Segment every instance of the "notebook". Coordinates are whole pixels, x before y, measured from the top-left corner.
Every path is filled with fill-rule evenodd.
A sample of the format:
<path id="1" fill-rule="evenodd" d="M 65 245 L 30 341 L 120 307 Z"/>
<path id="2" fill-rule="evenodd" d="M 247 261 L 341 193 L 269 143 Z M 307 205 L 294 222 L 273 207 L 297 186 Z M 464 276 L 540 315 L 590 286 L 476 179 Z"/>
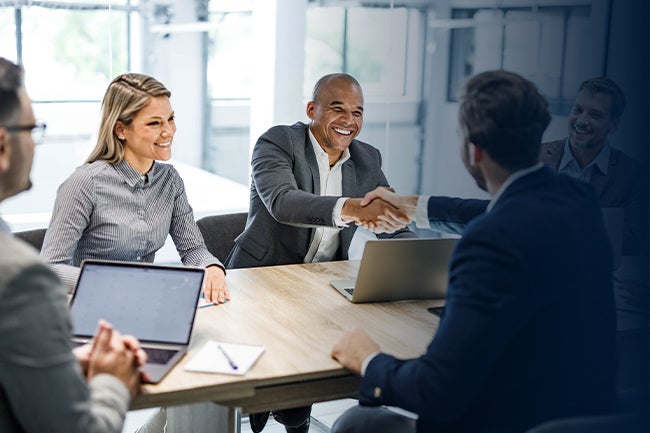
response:
<path id="1" fill-rule="evenodd" d="M 449 260 L 458 238 L 407 238 L 405 239 L 392 239 L 370 240 L 366 242 L 356 280 L 334 280 L 329 283 L 349 300 L 354 303 L 425 299 L 442 299 L 446 295 Z"/>
<path id="2" fill-rule="evenodd" d="M 79 277 L 70 305 L 73 329 L 73 340 L 75 344 L 82 344 L 91 340 L 97 329 L 99 319 L 104 319 L 123 335 L 129 334 L 139 339 L 142 347 L 148 355 L 148 361 L 141 369 L 148 374 L 150 383 L 157 383 L 185 354 L 190 340 L 204 277 L 204 269 L 200 268 L 97 260 L 87 260 L 82 263 Z"/>

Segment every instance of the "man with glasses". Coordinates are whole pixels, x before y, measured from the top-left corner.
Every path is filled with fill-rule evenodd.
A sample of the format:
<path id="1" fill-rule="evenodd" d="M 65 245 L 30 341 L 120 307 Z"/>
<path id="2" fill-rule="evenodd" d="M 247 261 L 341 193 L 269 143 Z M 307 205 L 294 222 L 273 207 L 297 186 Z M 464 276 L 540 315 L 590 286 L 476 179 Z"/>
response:
<path id="1" fill-rule="evenodd" d="M 41 144 L 47 125 L 44 123 L 35 123 L 30 125 L 8 126 L 4 128 L 9 132 L 22 132 L 20 131 L 30 132 L 32 136 L 32 139 L 36 145 Z"/>
<path id="2" fill-rule="evenodd" d="M 141 374 L 138 367 L 147 359 L 135 338 L 121 335 L 105 322 L 101 322 L 93 344 L 80 347 L 73 352 L 71 340 L 71 324 L 68 310 L 66 290 L 47 265 L 41 262 L 36 251 L 25 243 L 11 236 L 7 225 L 0 217 L 0 353 L 0 432 L 120 432 L 131 400 L 139 391 Z M 36 143 L 41 140 L 46 125 L 35 122 L 30 100 L 24 88 L 22 68 L 0 57 L 0 202 L 31 187 L 30 172 Z"/>

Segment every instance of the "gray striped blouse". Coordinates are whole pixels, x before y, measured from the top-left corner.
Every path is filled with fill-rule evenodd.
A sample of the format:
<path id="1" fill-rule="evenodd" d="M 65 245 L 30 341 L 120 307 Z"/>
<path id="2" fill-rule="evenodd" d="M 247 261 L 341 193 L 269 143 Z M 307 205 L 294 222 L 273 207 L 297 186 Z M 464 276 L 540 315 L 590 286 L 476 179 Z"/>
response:
<path id="1" fill-rule="evenodd" d="M 181 177 L 172 165 L 155 162 L 150 172 L 143 176 L 124 161 L 112 165 L 102 160 L 79 166 L 68 179 L 59 187 L 51 220 L 45 238 L 41 253 L 42 258 L 52 264 L 55 271 L 69 288 L 73 288 L 78 276 L 78 267 L 84 259 L 103 259 L 129 261 L 153 262 L 156 252 L 164 245 L 167 235 L 171 235 L 183 264 L 204 267 L 214 264 L 224 267 L 220 261 L 208 252 L 189 205 Z"/>

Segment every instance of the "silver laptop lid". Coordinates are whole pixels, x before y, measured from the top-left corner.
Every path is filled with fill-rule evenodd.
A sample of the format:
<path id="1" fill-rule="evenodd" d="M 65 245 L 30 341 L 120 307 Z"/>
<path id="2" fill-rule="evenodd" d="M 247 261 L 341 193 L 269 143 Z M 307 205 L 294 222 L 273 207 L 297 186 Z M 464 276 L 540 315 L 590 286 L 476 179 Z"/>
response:
<path id="1" fill-rule="evenodd" d="M 440 299 L 445 297 L 447 286 L 449 261 L 458 238 L 400 238 L 396 239 L 371 240 L 366 242 L 357 277 L 353 284 L 348 280 L 336 280 L 330 282 L 336 289 L 353 302 L 379 302 L 415 299 Z M 355 288 L 351 297 L 346 291 L 352 284 Z"/>
<path id="2" fill-rule="evenodd" d="M 96 260 L 87 260 L 82 263 L 80 274 L 70 306 L 73 328 L 73 337 L 92 338 L 97 329 L 99 319 L 105 319 L 121 333 L 135 336 L 142 342 L 187 345 L 191 336 L 198 299 L 200 295 L 205 271 L 201 268 Z"/>

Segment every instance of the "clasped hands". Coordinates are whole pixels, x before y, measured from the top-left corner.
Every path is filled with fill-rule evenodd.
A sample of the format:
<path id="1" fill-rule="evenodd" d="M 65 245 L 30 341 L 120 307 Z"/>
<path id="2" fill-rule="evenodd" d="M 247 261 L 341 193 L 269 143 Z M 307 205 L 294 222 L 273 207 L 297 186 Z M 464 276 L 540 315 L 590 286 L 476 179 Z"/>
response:
<path id="1" fill-rule="evenodd" d="M 106 373 L 117 377 L 127 388 L 132 398 L 140 392 L 140 383 L 149 379 L 146 374 L 139 369 L 147 362 L 147 356 L 135 337 L 128 335 L 122 335 L 107 322 L 100 320 L 98 330 L 91 343 L 72 349 L 87 381 L 99 374 Z"/>
<path id="2" fill-rule="evenodd" d="M 361 226 L 375 233 L 392 233 L 405 227 L 415 219 L 415 211 L 417 203 L 417 196 L 400 196 L 396 194 L 392 188 L 383 187 L 379 187 L 374 190 L 369 192 L 361 199 L 348 199 L 344 204 L 341 215 L 344 222 L 354 222 L 357 226 Z"/>

